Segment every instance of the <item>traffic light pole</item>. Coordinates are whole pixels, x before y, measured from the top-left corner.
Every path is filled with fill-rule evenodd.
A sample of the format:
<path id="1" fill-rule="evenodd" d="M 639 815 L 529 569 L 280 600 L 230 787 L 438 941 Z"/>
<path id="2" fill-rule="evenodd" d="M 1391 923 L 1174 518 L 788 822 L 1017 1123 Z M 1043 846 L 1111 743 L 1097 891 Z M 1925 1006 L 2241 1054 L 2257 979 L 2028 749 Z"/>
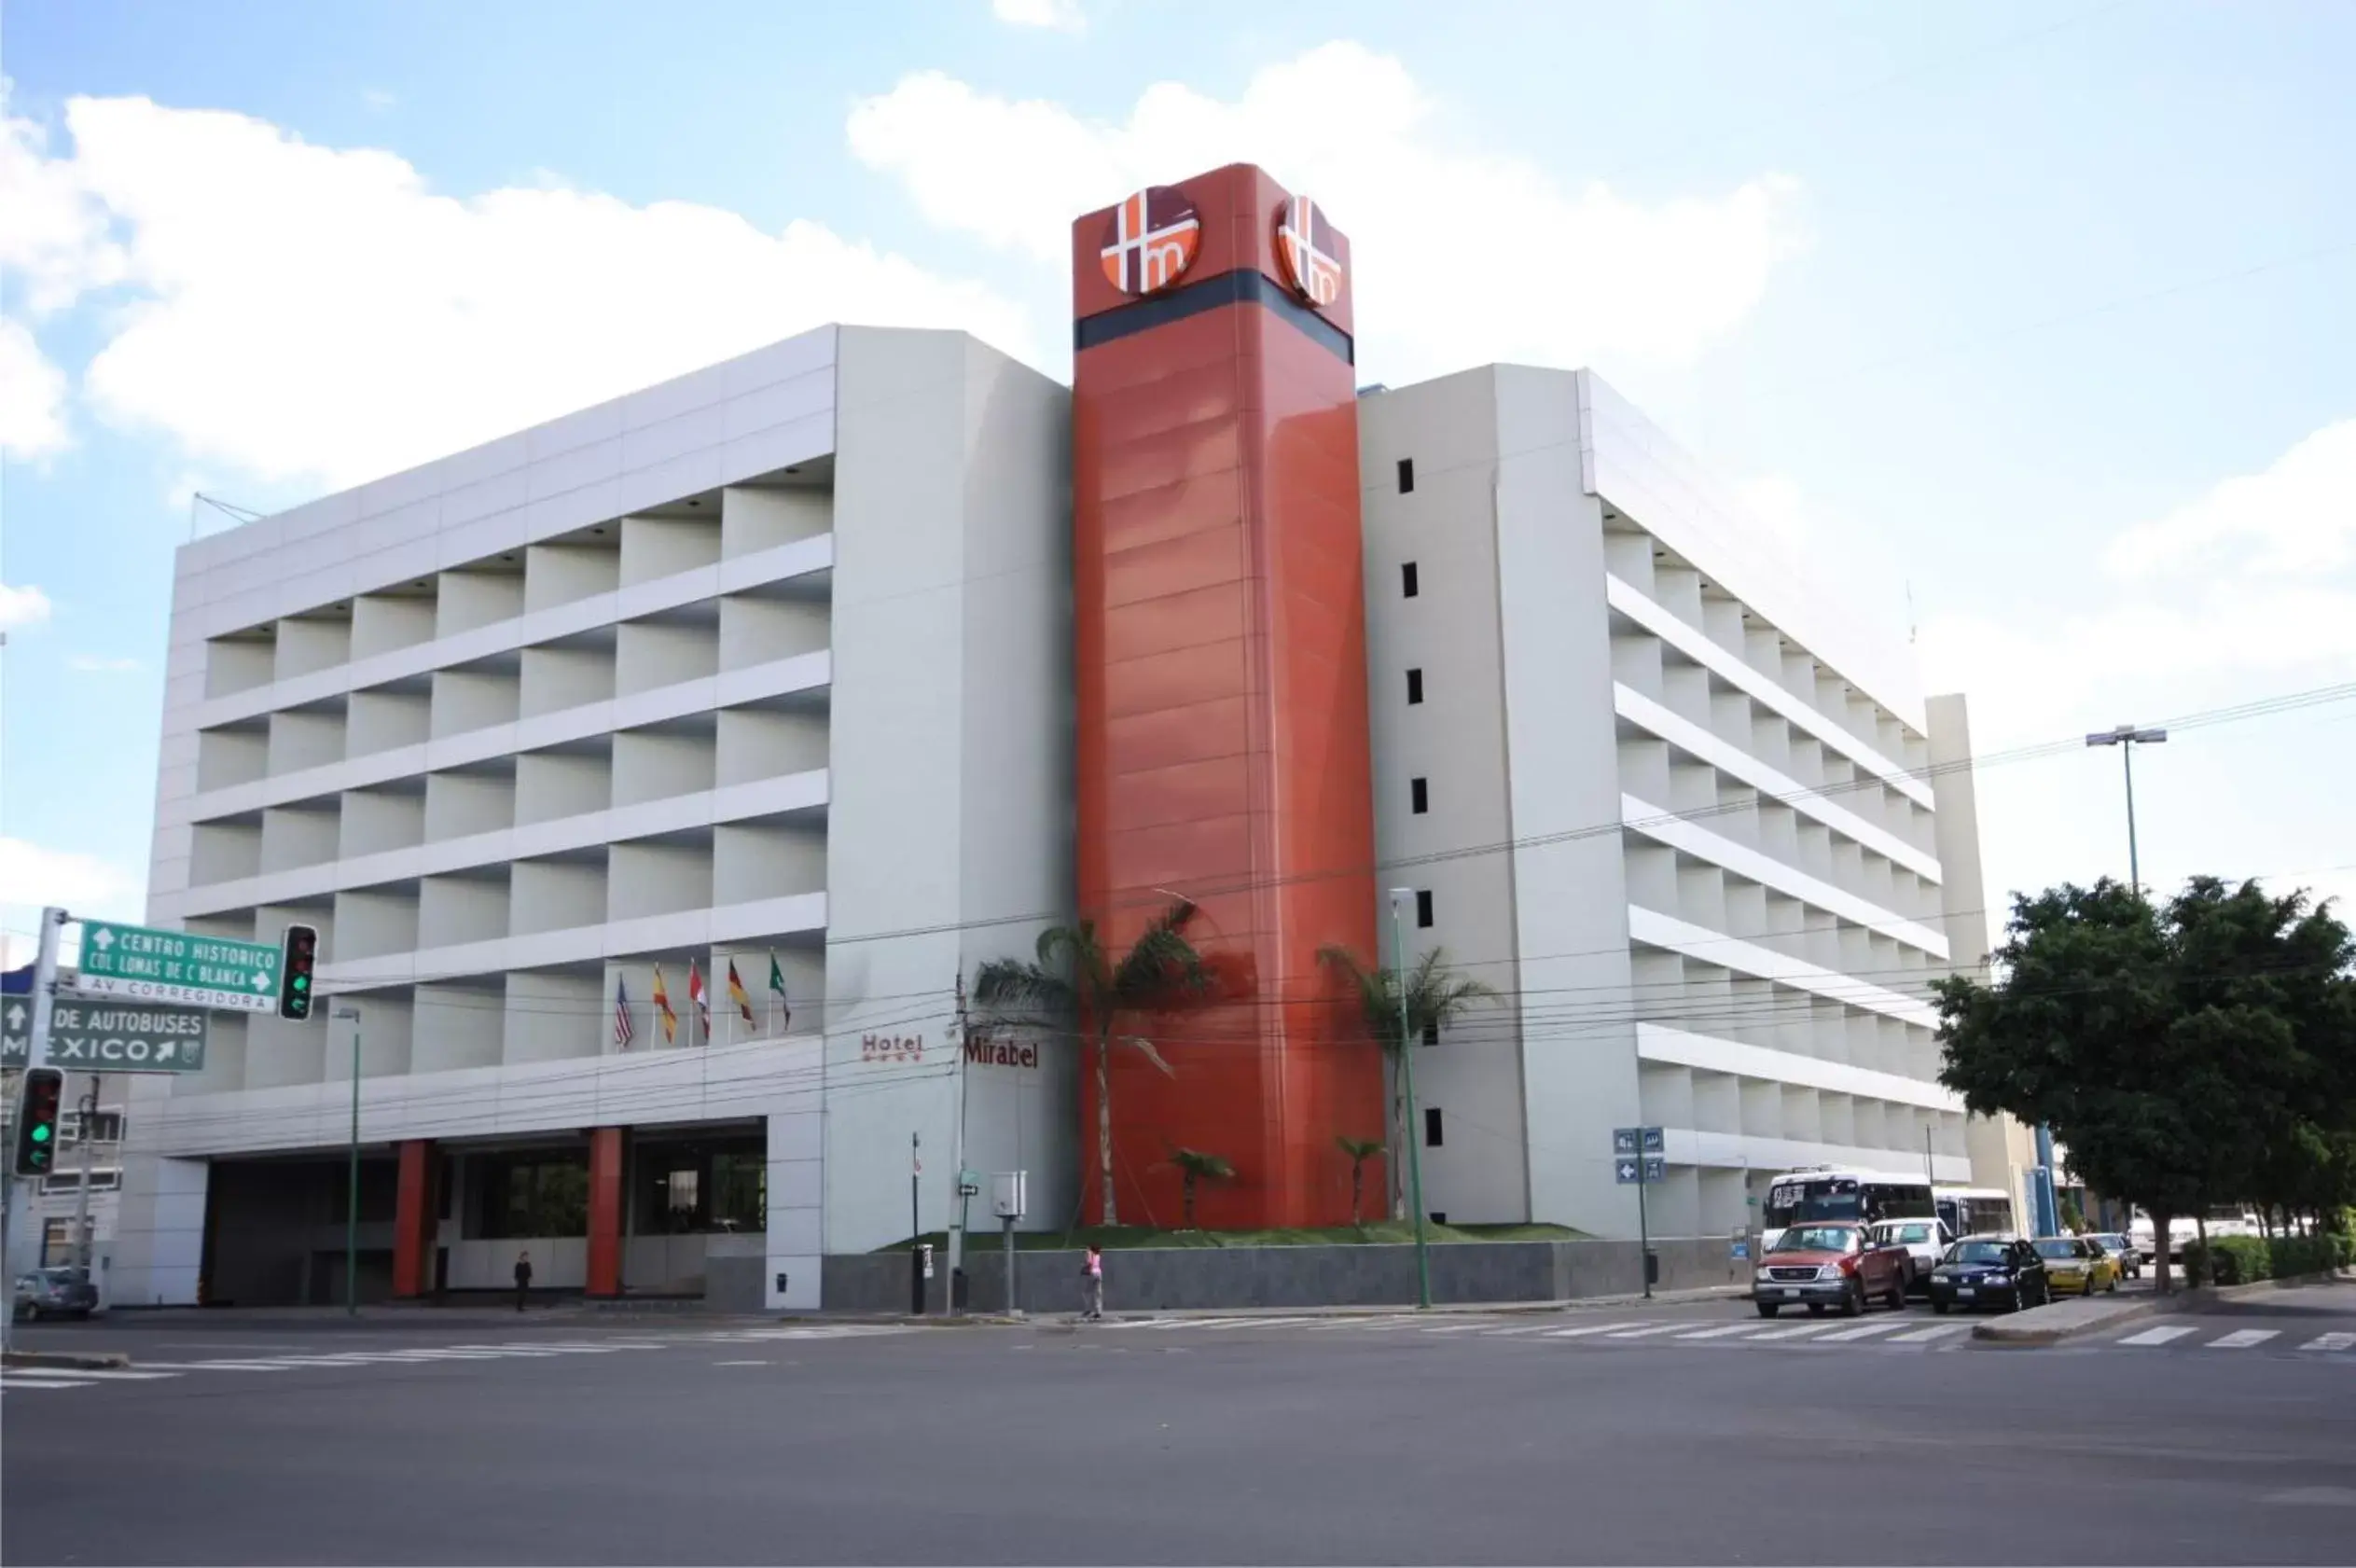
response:
<path id="1" fill-rule="evenodd" d="M 47 1066 L 62 931 L 71 917 L 65 909 L 49 906 L 42 910 L 38 931 L 28 1041 L 27 1070 Z M 13 1208 L 20 1180 L 10 1168 L 7 1191 L 0 1196 L 0 1266 L 12 1282 L 14 1276 L 13 1260 L 9 1257 L 7 1216 Z M 13 1304 L 0 1318 L 0 1353 L 12 1348 Z"/>
<path id="2" fill-rule="evenodd" d="M 85 1280 L 94 1284 L 90 1211 L 90 1190 L 95 1169 L 97 1149 L 95 1134 L 103 1075 L 91 1074 L 88 1094 L 81 1103 L 79 1120 L 80 1174 L 77 1186 L 74 1229 L 76 1263 Z"/>

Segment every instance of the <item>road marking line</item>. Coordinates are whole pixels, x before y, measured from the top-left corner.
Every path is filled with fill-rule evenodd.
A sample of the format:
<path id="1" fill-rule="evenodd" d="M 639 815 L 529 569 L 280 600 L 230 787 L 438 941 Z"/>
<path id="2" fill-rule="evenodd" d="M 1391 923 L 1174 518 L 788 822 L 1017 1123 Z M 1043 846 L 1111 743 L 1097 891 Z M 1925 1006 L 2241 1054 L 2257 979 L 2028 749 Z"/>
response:
<path id="1" fill-rule="evenodd" d="M 1677 1337 L 1682 1339 L 1709 1339 L 1722 1338 L 1751 1331 L 1755 1325 L 1748 1322 L 1718 1325 L 1684 1333 Z"/>
<path id="2" fill-rule="evenodd" d="M 167 1380 L 177 1376 L 177 1372 L 141 1369 L 137 1370 L 113 1369 L 72 1369 L 57 1371 L 54 1375 L 79 1381 L 122 1381 Z M 46 1377 L 53 1374 L 47 1371 L 35 1371 L 34 1376 Z"/>
<path id="3" fill-rule="evenodd" d="M 1550 1325 L 1537 1325 L 1506 1327 L 1483 1330 L 1485 1337 L 1524 1336 L 1550 1332 Z"/>
<path id="4" fill-rule="evenodd" d="M 2177 1325 L 2154 1327 L 2116 1340 L 2116 1344 L 2123 1346 L 2154 1346 L 2165 1344 L 2197 1332 L 2197 1325 Z"/>
<path id="5" fill-rule="evenodd" d="M 1896 1336 L 1891 1343 L 1923 1343 L 1968 1332 L 1972 1325 L 1950 1323 L 1931 1325 Z"/>
<path id="6" fill-rule="evenodd" d="M 1795 1325 L 1767 1329 L 1754 1333 L 1748 1338 L 1750 1342 L 1794 1339 L 1824 1332 L 1837 1325 L 1829 1323 L 1807 1323 Z"/>
<path id="7" fill-rule="evenodd" d="M 1273 1316 L 1242 1320 L 1219 1324 L 1220 1328 L 1266 1327 L 1294 1325 L 1309 1323 L 1314 1320 L 1296 1316 Z"/>
<path id="8" fill-rule="evenodd" d="M 185 1364 L 191 1369 L 247 1372 L 295 1369 L 295 1365 L 274 1361 L 244 1361 L 222 1360 Z"/>
<path id="9" fill-rule="evenodd" d="M 32 1378 L 10 1374 L 0 1374 L 0 1389 L 9 1390 L 27 1389 L 61 1389 L 90 1386 L 82 1381 L 47 1378 Z"/>
<path id="10" fill-rule="evenodd" d="M 2232 1332 L 2210 1342 L 2203 1348 L 2235 1350 L 2252 1347 L 2279 1337 L 2280 1330 L 2245 1329 Z"/>
<path id="11" fill-rule="evenodd" d="M 770 1364 L 765 1360 L 718 1360 L 712 1364 L 716 1367 L 761 1367 Z"/>
<path id="12" fill-rule="evenodd" d="M 1875 1323 L 1864 1324 L 1825 1335 L 1821 1342 L 1830 1342 L 1859 1340 L 1905 1326 L 1906 1320 L 1901 1317 Z"/>
<path id="13" fill-rule="evenodd" d="M 1486 1324 L 1476 1322 L 1425 1325 L 1422 1331 L 1431 1334 L 1454 1334 L 1478 1331 L 1490 1326 Z"/>
<path id="14" fill-rule="evenodd" d="M 1327 1331 L 1350 1329 L 1382 1329 L 1397 1320 L 1373 1317 L 1345 1317 L 1315 1323 L 1308 1325 L 1309 1331 Z"/>
<path id="15" fill-rule="evenodd" d="M 2356 1347 L 2356 1333 L 2343 1332 L 2329 1332 L 2321 1335 L 2299 1347 L 2302 1351 L 2338 1352 Z"/>
<path id="16" fill-rule="evenodd" d="M 1613 1339 L 1633 1339 L 1652 1336 L 1670 1332 L 1682 1327 L 1682 1324 L 1673 1322 L 1665 1324 L 1644 1325 L 1621 1329 L 1609 1335 Z"/>
<path id="17" fill-rule="evenodd" d="M 1612 1322 L 1554 1330 L 1545 1337 L 1572 1339 L 1606 1333 L 1633 1326 L 1626 1322 Z"/>

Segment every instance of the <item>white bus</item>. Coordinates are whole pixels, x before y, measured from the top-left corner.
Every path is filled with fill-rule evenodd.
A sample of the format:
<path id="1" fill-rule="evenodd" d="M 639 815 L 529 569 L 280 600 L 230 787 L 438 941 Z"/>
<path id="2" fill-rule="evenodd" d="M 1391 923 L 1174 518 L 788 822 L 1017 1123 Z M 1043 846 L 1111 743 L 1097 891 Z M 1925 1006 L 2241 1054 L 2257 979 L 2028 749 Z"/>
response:
<path id="1" fill-rule="evenodd" d="M 1933 1200 L 1937 1216 L 1950 1241 L 1969 1235 L 1999 1233 L 2026 1234 L 2018 1228 L 2012 1196 L 2001 1189 L 1941 1186 L 1933 1187 Z"/>
<path id="2" fill-rule="evenodd" d="M 1932 1186 L 1927 1179 L 1830 1166 L 1801 1167 L 1774 1177 L 1768 1186 L 1762 1215 L 1762 1249 L 1772 1247 L 1785 1228 L 1795 1223 L 1845 1220 L 1861 1221 L 1935 1217 Z"/>

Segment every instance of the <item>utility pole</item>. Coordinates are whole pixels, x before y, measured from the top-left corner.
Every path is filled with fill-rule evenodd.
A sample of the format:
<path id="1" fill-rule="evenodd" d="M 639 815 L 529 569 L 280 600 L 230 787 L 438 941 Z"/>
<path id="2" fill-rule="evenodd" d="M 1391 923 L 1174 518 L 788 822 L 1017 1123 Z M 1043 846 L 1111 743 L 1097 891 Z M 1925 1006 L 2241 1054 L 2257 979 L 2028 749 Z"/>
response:
<path id="1" fill-rule="evenodd" d="M 1407 989 L 1407 965 L 1405 952 L 1402 905 L 1413 895 L 1413 889 L 1394 888 L 1388 891 L 1393 923 L 1395 971 L 1400 1010 L 1400 1051 L 1402 1065 L 1403 1092 L 1407 1104 L 1407 1135 L 1417 1267 L 1419 1309 L 1428 1310 L 1432 1303 L 1425 1211 L 1421 1182 L 1420 1142 L 1413 1073 L 1414 1042 L 1410 1036 Z"/>
<path id="2" fill-rule="evenodd" d="M 79 1142 L 81 1149 L 80 1174 L 77 1188 L 74 1228 L 76 1264 L 84 1279 L 93 1284 L 90 1208 L 90 1194 L 96 1163 L 96 1143 L 95 1131 L 103 1075 L 94 1074 L 90 1077 L 90 1088 L 80 1108 Z"/>
<path id="3" fill-rule="evenodd" d="M 353 1022 L 351 1115 L 350 1118 L 345 1286 L 347 1316 L 356 1316 L 356 1250 L 359 1199 L 359 1135 L 360 1115 L 361 1022 L 360 1010 L 353 1006 L 340 1006 L 333 1009 L 333 1017 Z"/>
<path id="4" fill-rule="evenodd" d="M 923 1247 L 921 1239 L 920 1203 L 921 1196 L 921 1132 L 911 1132 L 911 1233 L 910 1268 L 912 1315 L 922 1316 L 924 1310 Z"/>
<path id="5" fill-rule="evenodd" d="M 961 966 L 955 984 L 956 1025 L 954 1074 L 955 1092 L 952 1190 L 956 1200 L 948 1238 L 948 1283 L 946 1296 L 948 1312 L 954 1317 L 957 1310 L 956 1290 L 962 1276 L 967 1214 L 965 1162 L 966 1043 L 970 1037 L 965 985 Z"/>

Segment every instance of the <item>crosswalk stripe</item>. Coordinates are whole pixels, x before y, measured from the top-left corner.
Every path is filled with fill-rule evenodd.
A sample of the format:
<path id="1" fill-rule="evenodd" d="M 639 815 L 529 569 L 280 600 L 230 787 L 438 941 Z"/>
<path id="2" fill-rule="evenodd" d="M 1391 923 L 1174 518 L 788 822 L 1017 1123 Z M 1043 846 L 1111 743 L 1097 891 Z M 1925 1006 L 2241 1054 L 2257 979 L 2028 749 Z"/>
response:
<path id="1" fill-rule="evenodd" d="M 59 1371 L 54 1375 L 76 1381 L 163 1381 L 177 1376 L 175 1372 L 141 1369 L 75 1369 Z M 45 1371 L 35 1375 L 46 1377 L 51 1375 Z"/>
<path id="2" fill-rule="evenodd" d="M 1477 1331 L 1489 1326 L 1485 1324 L 1476 1322 L 1438 1325 L 1427 1325 L 1422 1331 L 1429 1334 L 1459 1334 Z"/>
<path id="3" fill-rule="evenodd" d="M 1309 1331 L 1328 1331 L 1349 1329 L 1365 1329 L 1379 1330 L 1391 1325 L 1395 1320 L 1369 1317 L 1346 1317 L 1316 1323 L 1309 1325 Z"/>
<path id="4" fill-rule="evenodd" d="M 1643 1325 L 1621 1329 L 1606 1337 L 1613 1339 L 1634 1339 L 1653 1336 L 1672 1331 L 1682 1325 L 1672 1322 L 1664 1324 Z"/>
<path id="5" fill-rule="evenodd" d="M 1532 1335 L 1550 1332 L 1550 1325 L 1525 1325 L 1488 1329 L 1484 1330 L 1484 1337 L 1506 1337 Z"/>
<path id="6" fill-rule="evenodd" d="M 1314 1320 L 1295 1316 L 1270 1316 L 1248 1318 L 1222 1323 L 1216 1325 L 1223 1329 L 1283 1326 L 1303 1324 Z"/>
<path id="7" fill-rule="evenodd" d="M 1793 1339 L 1824 1332 L 1836 1325 L 1824 1323 L 1807 1323 L 1762 1330 L 1749 1336 L 1749 1342 Z"/>
<path id="8" fill-rule="evenodd" d="M 1818 1342 L 1834 1342 L 1858 1340 L 1888 1332 L 1905 1325 L 1906 1320 L 1902 1318 L 1893 1318 L 1881 1321 L 1860 1325 L 1827 1334 Z"/>
<path id="9" fill-rule="evenodd" d="M 1932 1341 L 1969 1332 L 1971 1325 L 1949 1323 L 1933 1325 L 1897 1335 L 1891 1343 L 1920 1343 Z"/>
<path id="10" fill-rule="evenodd" d="M 90 1386 L 82 1381 L 55 1378 L 35 1378 L 11 1374 L 0 1374 L 0 1390 L 37 1389 L 60 1389 Z"/>
<path id="11" fill-rule="evenodd" d="M 2197 1325 L 2173 1325 L 2155 1327 L 2121 1339 L 2115 1342 L 2122 1346 L 2154 1346 L 2165 1344 L 2197 1332 Z"/>
<path id="12" fill-rule="evenodd" d="M 1553 1330 L 1545 1337 L 1571 1339 L 1607 1333 L 1634 1326 L 1625 1322 L 1611 1322 Z"/>
<path id="13" fill-rule="evenodd" d="M 2235 1350 L 2252 1347 L 2279 1337 L 2280 1330 L 2244 1329 L 2232 1332 L 2210 1342 L 2203 1348 Z"/>
<path id="14" fill-rule="evenodd" d="M 1677 1336 L 1681 1339 L 1712 1339 L 1748 1332 L 1755 1326 L 1750 1323 L 1733 1323 L 1684 1333 Z"/>
<path id="15" fill-rule="evenodd" d="M 2321 1335 L 2299 1347 L 2303 1351 L 2334 1352 L 2345 1351 L 2356 1346 L 2356 1333 L 2343 1332 L 2328 1332 Z"/>

